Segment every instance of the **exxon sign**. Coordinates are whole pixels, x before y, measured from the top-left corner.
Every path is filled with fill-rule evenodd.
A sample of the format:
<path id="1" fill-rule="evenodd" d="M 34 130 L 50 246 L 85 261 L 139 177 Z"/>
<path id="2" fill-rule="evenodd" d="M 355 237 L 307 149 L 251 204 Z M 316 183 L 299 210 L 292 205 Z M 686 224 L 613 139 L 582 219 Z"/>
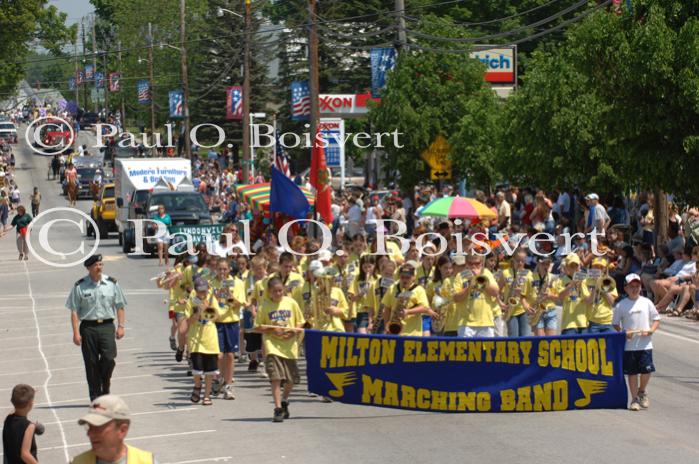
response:
<path id="1" fill-rule="evenodd" d="M 479 60 L 485 64 L 487 68 L 485 76 L 485 80 L 491 84 L 500 85 L 512 85 L 516 84 L 517 75 L 516 74 L 516 45 L 496 48 L 490 48 L 486 45 L 477 47 L 475 51 L 471 52 L 470 56 Z"/>

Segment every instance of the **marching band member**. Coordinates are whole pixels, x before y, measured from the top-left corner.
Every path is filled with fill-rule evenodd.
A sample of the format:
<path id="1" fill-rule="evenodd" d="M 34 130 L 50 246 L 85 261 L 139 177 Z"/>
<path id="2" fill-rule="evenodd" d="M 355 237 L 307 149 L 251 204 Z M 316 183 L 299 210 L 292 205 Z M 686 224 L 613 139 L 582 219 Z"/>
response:
<path id="1" fill-rule="evenodd" d="M 347 294 L 348 300 L 354 304 L 356 312 L 356 320 L 357 332 L 365 334 L 368 333 L 373 313 L 370 309 L 373 301 L 372 294 L 372 290 L 377 279 L 375 263 L 375 258 L 371 255 L 364 255 L 358 260 L 359 271 L 353 280 Z"/>
<path id="2" fill-rule="evenodd" d="M 337 286 L 336 281 L 336 270 L 331 267 L 326 267 L 314 272 L 314 278 L 315 287 L 312 292 L 311 299 L 312 314 L 315 316 L 314 327 L 319 330 L 333 332 L 345 332 L 345 322 L 348 318 L 349 306 L 342 289 Z"/>
<path id="3" fill-rule="evenodd" d="M 342 252 L 333 256 L 334 263 L 332 267 L 336 272 L 334 284 L 342 291 L 343 295 L 347 295 L 351 284 L 355 277 L 357 269 L 353 263 L 350 267 L 349 260 L 350 251 L 348 246 L 341 248 Z M 349 301 L 345 319 L 343 319 L 344 331 L 349 332 L 354 332 L 356 317 L 356 310 L 353 303 Z"/>
<path id="4" fill-rule="evenodd" d="M 288 406 L 288 399 L 294 385 L 300 383 L 300 376 L 297 361 L 299 354 L 299 340 L 298 336 L 305 322 L 300 308 L 293 298 L 284 295 L 285 289 L 284 285 L 279 277 L 272 277 L 267 282 L 267 292 L 270 298 L 264 298 L 258 309 L 254 327 L 263 334 L 263 341 L 266 355 L 265 366 L 266 372 L 271 383 L 272 394 L 275 406 L 273 417 L 273 422 L 282 422 L 290 417 Z M 280 389 L 284 380 L 284 392 Z"/>
<path id="5" fill-rule="evenodd" d="M 285 287 L 285 295 L 290 296 L 293 289 L 302 284 L 304 280 L 302 276 L 293 270 L 295 265 L 294 256 L 290 252 L 285 252 L 280 255 L 278 265 L 278 271 L 272 271 L 267 279 L 269 280 L 275 277 L 279 278 L 282 283 Z M 267 282 L 259 282 L 257 290 L 264 295 L 264 298 L 269 298 L 267 291 Z"/>
<path id="6" fill-rule="evenodd" d="M 429 282 L 432 279 L 434 271 L 435 256 L 432 255 L 436 252 L 436 248 L 433 243 L 428 243 L 422 248 L 420 263 L 416 263 L 406 260 L 406 262 L 414 263 L 414 267 L 416 268 L 416 280 L 419 285 L 426 289 Z M 432 329 L 432 318 L 428 315 L 423 315 L 423 336 L 430 336 Z"/>
<path id="7" fill-rule="evenodd" d="M 186 262 L 185 255 L 176 256 L 175 265 L 164 278 L 157 280 L 158 287 L 164 288 L 168 288 L 168 312 L 169 318 L 172 322 L 171 331 L 169 340 L 171 349 L 176 350 L 176 358 L 177 362 L 181 362 L 186 341 L 186 337 L 180 334 L 178 329 L 180 324 L 184 317 L 186 299 L 188 295 L 185 289 L 184 280 L 184 271 L 185 267 L 183 262 Z"/>
<path id="8" fill-rule="evenodd" d="M 251 260 L 251 269 L 247 279 L 245 280 L 246 308 L 244 312 L 244 334 L 245 350 L 250 358 L 248 366 L 248 371 L 255 372 L 257 371 L 262 353 L 262 335 L 252 330 L 258 307 L 264 297 L 264 290 L 260 285 L 267 280 L 267 264 L 264 258 L 257 256 Z"/>
<path id="9" fill-rule="evenodd" d="M 513 255 L 510 268 L 503 271 L 502 278 L 501 307 L 505 314 L 505 322 L 507 323 L 508 337 L 522 337 L 531 335 L 530 325 L 528 319 L 529 314 L 533 312 L 529 302 L 532 297 L 531 274 L 525 267 L 527 252 L 522 249 L 518 249 Z"/>
<path id="10" fill-rule="evenodd" d="M 563 306 L 561 325 L 561 334 L 572 334 L 576 333 L 581 334 L 586 332 L 587 322 L 587 310 L 586 305 L 583 299 L 586 295 L 582 293 L 587 291 L 586 286 L 582 285 L 582 280 L 576 280 L 575 277 L 581 268 L 581 261 L 579 256 L 575 253 L 569 253 L 564 259 L 562 264 L 563 274 L 554 285 L 554 293 L 558 295 L 557 302 Z"/>
<path id="11" fill-rule="evenodd" d="M 433 303 L 432 308 L 440 317 L 433 321 L 433 329 L 437 326 L 443 327 L 442 335 L 446 336 L 455 337 L 458 332 L 459 317 L 453 299 L 455 293 L 461 289 L 461 283 L 457 282 L 458 276 L 454 276 L 452 262 L 448 256 L 442 254 L 437 261 L 432 278 L 428 283 L 427 291 L 428 301 Z M 434 302 L 434 296 L 438 296 L 444 299 L 442 308 L 435 307 Z"/>
<path id="12" fill-rule="evenodd" d="M 398 282 L 394 284 L 384 296 L 381 302 L 384 307 L 383 319 L 386 327 L 385 333 L 392 333 L 407 336 L 423 336 L 422 314 L 436 315 L 429 306 L 425 289 L 415 282 L 415 268 L 409 264 L 403 264 L 400 269 Z"/>
<path id="13" fill-rule="evenodd" d="M 553 287 L 555 276 L 549 272 L 552 261 L 550 257 L 544 256 L 540 256 L 537 262 L 537 266 L 533 276 L 532 283 L 533 291 L 530 297 L 529 301 L 534 310 L 534 315 L 530 316 L 530 323 L 536 330 L 536 336 L 547 336 L 556 335 L 558 327 L 558 317 L 556 311 L 556 307 L 554 302 L 556 298 Z"/>
<path id="14" fill-rule="evenodd" d="M 211 282 L 211 286 L 220 308 L 220 314 L 216 324 L 220 354 L 218 365 L 221 376 L 215 389 L 215 395 L 222 390 L 224 399 L 236 399 L 232 389 L 235 355 L 239 351 L 240 319 L 240 310 L 245 301 L 245 285 L 239 278 L 230 276 L 230 267 L 228 261 L 224 258 L 220 258 L 216 270 L 216 275 Z"/>
<path id="15" fill-rule="evenodd" d="M 314 321 L 312 316 L 313 312 L 313 293 L 316 282 L 315 279 L 315 274 L 323 270 L 323 266 L 321 262 L 317 260 L 309 261 L 304 274 L 305 279 L 303 284 L 294 288 L 291 295 L 302 310 L 306 324 L 305 328 L 314 328 Z"/>
<path id="16" fill-rule="evenodd" d="M 615 330 L 612 324 L 614 304 L 618 296 L 616 285 L 616 281 L 607 274 L 608 267 L 607 262 L 604 258 L 595 257 L 592 262 L 591 268 L 599 270 L 602 276 L 597 279 L 587 278 L 585 284 L 588 290 L 587 295 L 584 299 L 588 312 L 586 316 L 589 324 L 588 329 L 588 333 L 597 333 L 614 332 Z"/>
<path id="17" fill-rule="evenodd" d="M 368 293 L 366 303 L 369 314 L 369 325 L 367 328 L 368 332 L 382 334 L 385 328 L 384 312 L 384 308 L 382 304 L 383 299 L 395 282 L 395 276 L 397 267 L 395 263 L 386 256 L 379 256 L 377 260 L 380 276 L 375 280 Z"/>
<path id="18" fill-rule="evenodd" d="M 460 319 L 459 323 L 458 336 L 463 337 L 495 337 L 495 317 L 500 313 L 500 307 L 498 301 L 499 287 L 491 272 L 483 267 L 484 257 L 471 253 L 466 258 L 467 269 L 474 275 L 467 279 L 462 279 L 462 290 L 454 296 Z"/>
<path id="19" fill-rule="evenodd" d="M 219 351 L 215 322 L 219 317 L 221 311 L 207 280 L 199 278 L 194 281 L 194 289 L 187 301 L 185 313 L 188 320 L 188 330 L 187 337 L 194 381 L 194 386 L 191 396 L 192 403 L 198 403 L 201 398 L 201 388 L 202 376 L 204 376 L 205 382 L 203 405 L 207 406 L 212 404 L 211 393 L 213 376 L 217 373 L 217 362 Z"/>

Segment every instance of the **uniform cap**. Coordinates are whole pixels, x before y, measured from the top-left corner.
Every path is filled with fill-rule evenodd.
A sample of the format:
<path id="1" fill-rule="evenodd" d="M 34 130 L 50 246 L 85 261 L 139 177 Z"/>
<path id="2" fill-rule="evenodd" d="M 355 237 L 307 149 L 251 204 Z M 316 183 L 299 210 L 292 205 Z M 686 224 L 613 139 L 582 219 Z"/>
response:
<path id="1" fill-rule="evenodd" d="M 96 254 L 91 256 L 84 261 L 84 266 L 87 268 L 91 267 L 94 264 L 98 262 L 102 262 L 103 258 L 101 254 Z"/>

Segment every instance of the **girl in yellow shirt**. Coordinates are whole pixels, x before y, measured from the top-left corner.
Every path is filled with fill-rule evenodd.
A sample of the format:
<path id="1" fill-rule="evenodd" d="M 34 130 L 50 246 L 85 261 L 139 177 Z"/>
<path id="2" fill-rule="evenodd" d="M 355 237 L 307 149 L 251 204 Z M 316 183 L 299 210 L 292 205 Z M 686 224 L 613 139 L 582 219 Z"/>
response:
<path id="1" fill-rule="evenodd" d="M 363 255 L 359 261 L 359 272 L 353 280 L 348 292 L 348 298 L 355 306 L 357 314 L 356 317 L 356 324 L 358 333 L 368 334 L 370 322 L 370 314 L 374 313 L 370 310 L 372 300 L 370 291 L 376 279 L 375 257 L 371 255 Z"/>

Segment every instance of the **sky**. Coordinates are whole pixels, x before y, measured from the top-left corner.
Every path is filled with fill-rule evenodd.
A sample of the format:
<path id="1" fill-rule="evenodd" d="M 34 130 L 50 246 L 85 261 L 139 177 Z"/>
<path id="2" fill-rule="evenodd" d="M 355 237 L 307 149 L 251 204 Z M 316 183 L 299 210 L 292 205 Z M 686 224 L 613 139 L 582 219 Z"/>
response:
<path id="1" fill-rule="evenodd" d="M 80 18 L 94 11 L 94 7 L 89 0 L 51 0 L 47 3 L 50 5 L 56 6 L 59 10 L 68 14 L 68 18 L 67 22 L 69 25 L 80 21 Z"/>

